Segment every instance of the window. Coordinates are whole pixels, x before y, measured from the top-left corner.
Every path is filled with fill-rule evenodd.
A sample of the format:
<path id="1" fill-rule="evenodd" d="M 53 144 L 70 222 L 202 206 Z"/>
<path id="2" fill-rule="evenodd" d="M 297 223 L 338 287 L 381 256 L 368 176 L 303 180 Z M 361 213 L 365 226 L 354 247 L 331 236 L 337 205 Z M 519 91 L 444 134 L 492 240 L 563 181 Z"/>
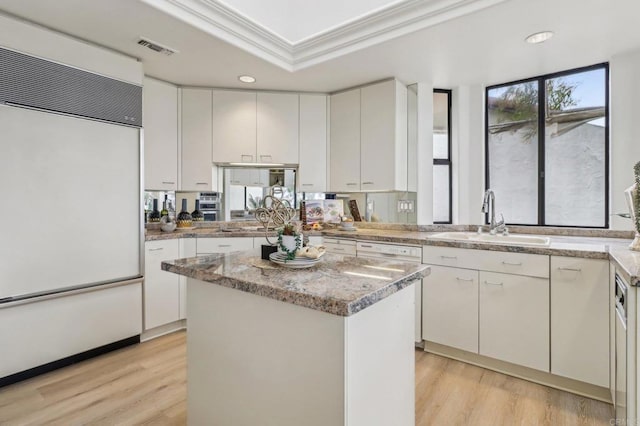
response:
<path id="1" fill-rule="evenodd" d="M 434 160 L 433 173 L 433 217 L 434 223 L 452 223 L 452 189 L 451 150 L 451 90 L 435 89 L 433 96 L 433 156 Z"/>
<path id="2" fill-rule="evenodd" d="M 508 224 L 608 228 L 608 64 L 593 66 L 496 86 L 488 87 L 486 95 L 486 186 L 496 193 L 496 212 L 503 215 Z"/>

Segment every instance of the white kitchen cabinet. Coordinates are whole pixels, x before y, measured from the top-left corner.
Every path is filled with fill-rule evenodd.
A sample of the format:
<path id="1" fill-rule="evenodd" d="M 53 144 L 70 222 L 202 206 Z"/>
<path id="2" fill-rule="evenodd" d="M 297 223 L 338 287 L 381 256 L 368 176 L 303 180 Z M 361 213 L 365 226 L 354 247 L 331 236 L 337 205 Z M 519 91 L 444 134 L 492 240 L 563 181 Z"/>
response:
<path id="1" fill-rule="evenodd" d="M 161 270 L 161 261 L 179 259 L 179 239 L 169 239 L 168 240 L 146 241 L 145 246 L 145 258 L 144 301 L 144 329 L 147 330 L 176 321 L 180 319 L 180 281 L 178 275 Z"/>
<path id="2" fill-rule="evenodd" d="M 144 187 L 149 190 L 174 191 L 178 189 L 178 173 L 177 169 L 178 161 L 178 87 L 152 78 L 145 77 L 143 89 L 143 111 L 145 180 Z"/>
<path id="3" fill-rule="evenodd" d="M 298 94 L 258 92 L 257 97 L 257 125 L 256 158 L 257 163 L 270 163 L 299 164 L 299 98 Z"/>
<path id="4" fill-rule="evenodd" d="M 361 190 L 360 181 L 361 162 L 360 155 L 360 134 L 361 130 L 360 121 L 360 89 L 355 89 L 330 96 L 330 181 L 329 190 L 333 192 L 355 192 Z"/>
<path id="5" fill-rule="evenodd" d="M 360 180 L 362 191 L 375 191 L 384 190 L 407 191 L 407 88 L 394 79 L 384 82 L 363 87 L 361 91 L 361 132 L 360 157 L 361 161 Z"/>
<path id="6" fill-rule="evenodd" d="M 603 387 L 609 387 L 609 262 L 605 260 L 551 256 L 551 373 Z"/>
<path id="7" fill-rule="evenodd" d="M 324 238 L 324 245 L 327 251 L 327 252 L 337 254 L 352 256 L 356 256 L 357 252 L 355 240 L 334 238 Z"/>
<path id="8" fill-rule="evenodd" d="M 423 280 L 422 301 L 422 336 L 424 340 L 460 349 L 478 354 L 478 321 L 479 291 L 478 286 L 479 272 L 474 270 L 437 266 L 431 266 L 431 273 Z"/>
<path id="9" fill-rule="evenodd" d="M 297 177 L 299 184 L 299 191 L 304 192 L 326 192 L 327 188 L 327 97 L 323 95 L 312 95 L 300 94 L 299 129 L 299 165 Z"/>
<path id="10" fill-rule="evenodd" d="M 257 123 L 256 100 L 257 96 L 255 92 L 220 90 L 213 90 L 213 108 L 212 112 L 213 130 L 213 154 L 215 163 L 230 163 L 234 162 L 251 163 L 257 162 L 256 153 Z"/>
<path id="11" fill-rule="evenodd" d="M 181 190 L 199 192 L 213 190 L 212 153 L 212 90 L 184 88 L 182 94 L 181 133 L 182 131 L 181 148 Z"/>
<path id="12" fill-rule="evenodd" d="M 230 184 L 242 186 L 260 186 L 264 187 L 269 186 L 269 169 L 230 169 Z"/>
<path id="13" fill-rule="evenodd" d="M 216 163 L 273 163 L 298 164 L 298 94 L 235 91 L 227 90 L 213 90 L 213 108 L 212 112 L 213 128 L 213 158 Z"/>
<path id="14" fill-rule="evenodd" d="M 609 320 L 609 358 L 610 362 L 609 369 L 609 376 L 610 380 L 609 387 L 612 400 L 614 407 L 616 406 L 616 337 L 616 331 L 617 315 L 615 305 L 615 296 L 616 282 L 615 284 L 616 267 L 614 263 L 610 261 L 609 268 L 609 294 L 608 298 Z"/>
<path id="15" fill-rule="evenodd" d="M 479 312 L 479 354 L 542 371 L 549 372 L 549 343 L 550 339 L 549 332 L 549 279 L 480 271 Z"/>
<path id="16" fill-rule="evenodd" d="M 216 238 L 198 237 L 196 240 L 196 247 L 197 255 L 215 254 L 222 253 L 228 253 L 236 251 L 241 251 L 253 249 L 254 246 L 253 237 L 226 237 Z"/>
<path id="17" fill-rule="evenodd" d="M 187 292 L 186 286 L 187 284 L 187 277 L 179 274 L 179 319 L 187 319 L 187 302 L 186 298 Z M 196 256 L 196 238 L 181 238 L 179 241 L 179 258 L 188 258 Z"/>

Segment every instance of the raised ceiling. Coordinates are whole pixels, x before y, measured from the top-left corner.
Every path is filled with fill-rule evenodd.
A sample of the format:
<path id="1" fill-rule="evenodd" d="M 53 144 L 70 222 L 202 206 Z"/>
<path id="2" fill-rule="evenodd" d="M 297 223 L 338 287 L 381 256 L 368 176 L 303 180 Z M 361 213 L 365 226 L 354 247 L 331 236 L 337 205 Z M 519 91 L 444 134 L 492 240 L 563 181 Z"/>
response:
<path id="1" fill-rule="evenodd" d="M 640 28 L 636 20 L 640 13 L 640 3 L 636 0 L 508 0 L 425 28 L 357 49 L 294 72 L 289 71 L 232 43 L 170 15 L 140 0 L 89 1 L 85 0 L 0 0 L 0 10 L 138 58 L 144 63 L 145 73 L 181 85 L 329 92 L 393 76 L 407 84 L 420 81 L 433 83 L 436 87 L 451 88 L 462 85 L 499 83 L 551 72 L 608 61 L 613 55 L 640 48 Z M 179 50 L 178 54 L 167 56 L 155 53 L 136 44 L 141 35 Z M 541 45 L 528 45 L 523 40 L 528 34 L 545 29 L 555 30 L 555 38 Z M 250 74 L 258 78 L 254 85 L 245 85 L 236 80 L 239 74 Z"/>

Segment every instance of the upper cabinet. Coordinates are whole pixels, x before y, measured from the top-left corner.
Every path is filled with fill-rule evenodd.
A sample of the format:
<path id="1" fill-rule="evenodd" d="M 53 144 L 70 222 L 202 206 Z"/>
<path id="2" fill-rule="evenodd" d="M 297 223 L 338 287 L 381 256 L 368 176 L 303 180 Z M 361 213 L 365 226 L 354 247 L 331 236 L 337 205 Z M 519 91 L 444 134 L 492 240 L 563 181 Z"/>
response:
<path id="1" fill-rule="evenodd" d="M 145 177 L 144 188 L 151 190 L 178 190 L 177 158 L 178 150 L 178 87 L 158 80 L 145 77 L 143 89 L 143 106 L 144 150 L 144 163 Z"/>
<path id="2" fill-rule="evenodd" d="M 331 96 L 330 103 L 330 191 L 341 192 L 352 192 L 360 190 L 360 100 L 361 89 L 356 89 L 336 94 Z"/>
<path id="3" fill-rule="evenodd" d="M 252 92 L 219 90 L 213 90 L 213 108 L 212 112 L 213 126 L 213 147 L 214 163 L 228 163 L 239 162 L 248 163 L 257 162 L 256 155 L 256 139 L 257 135 L 256 110 L 256 93 Z"/>
<path id="4" fill-rule="evenodd" d="M 299 165 L 298 176 L 299 190 L 303 192 L 326 192 L 327 186 L 327 95 L 313 95 L 301 94 L 299 98 Z"/>
<path id="5" fill-rule="evenodd" d="M 344 92 L 331 96 L 330 190 L 338 192 L 369 191 L 407 191 L 407 88 L 395 80 L 387 81 Z"/>
<path id="6" fill-rule="evenodd" d="M 186 88 L 182 90 L 181 131 L 182 135 L 181 146 L 181 182 L 180 189 L 184 191 L 205 191 L 213 189 L 212 174 L 212 91 L 207 89 L 198 89 Z"/>
<path id="7" fill-rule="evenodd" d="M 399 82 L 393 80 L 361 88 L 361 191 L 380 190 L 407 190 L 407 89 Z"/>
<path id="8" fill-rule="evenodd" d="M 298 164 L 298 94 L 293 94 L 213 90 L 213 154 L 215 163 L 273 163 Z"/>
<path id="9" fill-rule="evenodd" d="M 298 155 L 299 149 L 298 145 L 299 129 L 299 94 L 267 93 L 257 93 L 257 142 L 256 146 L 257 162 L 264 163 L 298 164 L 299 160 Z"/>

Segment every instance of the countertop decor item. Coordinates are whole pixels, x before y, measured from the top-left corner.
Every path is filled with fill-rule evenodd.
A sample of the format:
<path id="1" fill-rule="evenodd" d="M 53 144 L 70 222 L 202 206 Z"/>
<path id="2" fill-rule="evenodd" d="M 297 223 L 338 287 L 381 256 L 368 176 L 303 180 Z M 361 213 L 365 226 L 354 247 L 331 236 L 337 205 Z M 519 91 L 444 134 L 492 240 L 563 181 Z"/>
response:
<path id="1" fill-rule="evenodd" d="M 178 228 L 191 228 L 193 223 L 192 216 L 187 210 L 187 200 L 183 198 L 182 201 L 182 208 L 180 212 L 177 217 L 177 224 Z"/>
<path id="2" fill-rule="evenodd" d="M 169 216 L 163 216 L 160 221 L 161 229 L 164 232 L 172 232 L 176 229 L 177 225 L 174 219 Z"/>
<path id="3" fill-rule="evenodd" d="M 272 187 L 271 194 L 264 197 L 261 202 L 261 206 L 255 210 L 255 217 L 257 221 L 261 223 L 264 229 L 266 239 L 269 245 L 263 245 L 262 258 L 269 261 L 269 254 L 277 251 L 277 247 L 281 246 L 282 236 L 285 226 L 290 225 L 292 220 L 296 214 L 295 209 L 291 207 L 290 203 L 286 200 L 280 199 L 274 196 L 274 192 Z M 269 235 L 269 229 L 273 227 L 282 227 L 278 232 L 278 241 L 277 245 L 271 242 Z M 302 236 L 300 233 L 299 237 L 301 246 Z M 295 258 L 295 249 L 293 255 Z"/>
<path id="4" fill-rule="evenodd" d="M 153 199 L 153 209 L 149 214 L 148 221 L 152 223 L 156 223 L 160 222 L 161 216 L 160 212 L 158 209 L 158 201 L 157 199 Z"/>
<path id="5" fill-rule="evenodd" d="M 640 251 L 640 195 L 639 191 L 640 185 L 640 161 L 634 165 L 634 176 L 635 180 L 634 185 L 626 190 L 627 200 L 630 198 L 629 208 L 631 217 L 633 221 L 635 230 L 636 232 L 635 237 L 629 247 L 631 250 Z"/>
<path id="6" fill-rule="evenodd" d="M 295 225 L 291 223 L 286 223 L 278 232 L 278 247 L 280 251 L 286 254 L 286 258 L 285 261 L 290 260 L 294 260 L 296 256 L 296 252 L 302 248 L 303 235 Z M 269 259 L 273 260 L 271 255 Z"/>
<path id="7" fill-rule="evenodd" d="M 192 219 L 195 222 L 200 222 L 204 221 L 204 215 L 200 209 L 200 200 L 196 199 L 198 200 L 195 200 L 195 210 L 191 213 Z"/>

